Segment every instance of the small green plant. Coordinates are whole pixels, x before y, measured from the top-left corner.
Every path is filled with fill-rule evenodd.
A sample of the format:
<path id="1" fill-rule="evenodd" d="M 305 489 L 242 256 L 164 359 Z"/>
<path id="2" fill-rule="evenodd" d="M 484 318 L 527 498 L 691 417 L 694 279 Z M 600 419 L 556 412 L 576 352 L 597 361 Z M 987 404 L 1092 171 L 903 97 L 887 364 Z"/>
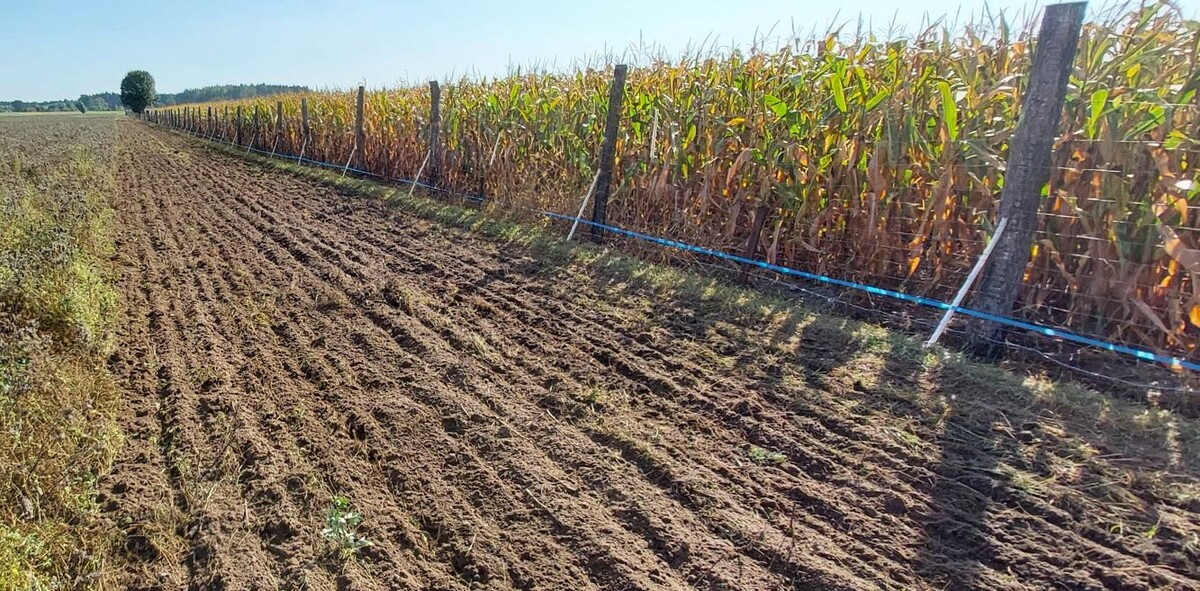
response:
<path id="1" fill-rule="evenodd" d="M 335 544 L 339 556 L 344 560 L 352 558 L 360 549 L 372 545 L 372 542 L 357 533 L 357 529 L 362 521 L 362 514 L 351 510 L 350 502 L 348 498 L 341 496 L 336 496 L 331 499 L 331 504 L 326 513 L 326 526 L 321 531 L 321 535 Z"/>
<path id="2" fill-rule="evenodd" d="M 753 446 L 748 450 L 748 455 L 751 460 L 761 465 L 777 465 L 785 463 L 788 458 L 783 454 L 765 449 L 757 446 Z"/>
<path id="3" fill-rule="evenodd" d="M 1157 522 L 1146 531 L 1142 535 L 1147 539 L 1153 539 L 1157 536 L 1161 522 L 1161 517 L 1158 522 Z"/>

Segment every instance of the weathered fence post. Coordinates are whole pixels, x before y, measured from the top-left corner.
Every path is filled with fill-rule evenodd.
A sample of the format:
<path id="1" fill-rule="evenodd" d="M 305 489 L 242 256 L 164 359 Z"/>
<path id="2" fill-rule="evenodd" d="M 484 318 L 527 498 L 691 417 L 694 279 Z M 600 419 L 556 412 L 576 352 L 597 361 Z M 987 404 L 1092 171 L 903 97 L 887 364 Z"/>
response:
<path id="1" fill-rule="evenodd" d="M 364 112 L 365 90 L 361 84 L 358 88 L 356 103 L 355 142 L 355 156 L 354 160 L 356 168 L 361 170 L 364 168 L 365 158 L 364 150 L 365 144 L 364 119 Z"/>
<path id="2" fill-rule="evenodd" d="M 283 133 L 283 105 L 282 101 L 277 101 L 275 131 L 275 135 L 272 146 L 271 155 L 274 156 L 279 141 L 282 137 Z"/>
<path id="3" fill-rule="evenodd" d="M 428 135 L 429 147 L 429 185 L 436 187 L 440 183 L 441 163 L 440 128 L 441 127 L 440 102 L 441 95 L 439 83 L 435 81 L 430 81 L 431 105 Z"/>
<path id="4" fill-rule="evenodd" d="M 770 207 L 765 204 L 760 204 L 758 208 L 756 209 L 752 223 L 752 230 L 745 249 L 742 256 L 747 259 L 753 259 L 757 253 L 761 238 L 761 233 L 766 221 L 767 215 L 770 211 Z M 742 263 L 738 278 L 739 283 L 744 285 L 747 280 L 747 275 L 749 268 L 748 264 Z"/>
<path id="5" fill-rule="evenodd" d="M 211 138 L 215 133 L 214 112 L 211 106 L 207 108 L 207 133 Z"/>
<path id="6" fill-rule="evenodd" d="M 615 148 L 619 127 L 626 75 L 628 68 L 626 64 L 615 65 L 613 80 L 610 89 L 608 110 L 601 149 L 598 174 L 596 182 L 592 220 L 595 224 L 605 224 L 608 200 L 615 158 Z M 598 242 L 602 241 L 604 232 L 602 228 L 593 225 L 590 232 L 594 240 Z"/>
<path id="7" fill-rule="evenodd" d="M 305 151 L 310 139 L 309 112 L 308 107 L 308 100 L 305 96 L 301 101 L 301 110 L 302 126 L 301 130 L 302 136 L 302 147 L 297 158 L 298 163 L 302 161 L 304 156 Z"/>
<path id="8" fill-rule="evenodd" d="M 1041 190 L 1050 180 L 1051 150 L 1062 116 L 1062 109 L 1086 8 L 1086 1 L 1046 6 L 1033 55 L 1033 61 L 1020 117 L 1009 152 L 997 220 L 1007 218 L 1007 229 L 997 240 L 995 250 L 972 304 L 972 310 L 1005 317 L 1012 312 L 1031 253 L 1041 204 Z M 1003 354 L 1001 327 L 993 322 L 977 318 L 969 324 L 967 348 L 974 354 L 987 358 L 996 358 Z"/>
<path id="9" fill-rule="evenodd" d="M 242 105 L 238 105 L 236 108 L 235 137 L 236 144 L 240 146 L 242 142 L 242 131 L 243 109 Z"/>

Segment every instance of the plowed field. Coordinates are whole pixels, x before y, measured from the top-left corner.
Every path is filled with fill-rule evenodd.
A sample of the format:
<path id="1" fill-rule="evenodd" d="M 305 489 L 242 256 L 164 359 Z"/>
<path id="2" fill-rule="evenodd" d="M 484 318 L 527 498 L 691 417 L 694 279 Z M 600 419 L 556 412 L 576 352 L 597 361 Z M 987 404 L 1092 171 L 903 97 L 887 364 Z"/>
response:
<path id="1" fill-rule="evenodd" d="M 319 183 L 204 148 L 198 142 L 132 122 L 119 124 L 118 258 L 126 315 L 111 366 L 125 386 L 125 448 L 103 487 L 102 505 L 122 532 L 130 588 L 327 589 L 1139 589 L 1196 587 L 1198 549 L 1192 426 L 1172 417 L 1172 433 L 1151 414 L 1142 432 L 1092 393 L 1029 381 L 953 359 L 931 359 L 884 331 L 791 309 L 748 310 L 736 303 L 680 297 L 540 259 L 528 249 L 415 217 Z M 321 532 L 332 496 L 345 496 L 364 517 L 359 533 L 373 543 L 344 560 Z M 1117 430 L 1146 453 L 1133 461 L 1110 440 Z"/>

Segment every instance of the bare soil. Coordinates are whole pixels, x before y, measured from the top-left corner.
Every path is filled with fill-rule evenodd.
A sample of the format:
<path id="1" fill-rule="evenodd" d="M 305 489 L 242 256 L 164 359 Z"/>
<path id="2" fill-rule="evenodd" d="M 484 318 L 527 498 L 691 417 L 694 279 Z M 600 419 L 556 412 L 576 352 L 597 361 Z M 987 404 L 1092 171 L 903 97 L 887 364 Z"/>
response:
<path id="1" fill-rule="evenodd" d="M 198 143 L 133 122 L 120 123 L 118 257 L 127 316 L 111 366 L 127 392 L 122 424 L 128 439 L 100 502 L 122 531 L 128 587 L 140 589 L 1176 589 L 1199 588 L 1194 441 L 1155 422 L 1138 436 L 1150 451 L 1134 460 L 1121 454 L 1106 432 L 1099 405 L 1092 423 L 1063 420 L 1052 404 L 1065 391 L 957 361 L 932 362 L 884 331 L 790 309 L 740 313 L 735 303 L 674 297 L 542 259 L 527 249 L 388 209 L 380 202 L 203 148 Z M 346 561 L 320 533 L 333 495 L 345 495 L 364 518 L 360 533 L 374 543 Z"/>

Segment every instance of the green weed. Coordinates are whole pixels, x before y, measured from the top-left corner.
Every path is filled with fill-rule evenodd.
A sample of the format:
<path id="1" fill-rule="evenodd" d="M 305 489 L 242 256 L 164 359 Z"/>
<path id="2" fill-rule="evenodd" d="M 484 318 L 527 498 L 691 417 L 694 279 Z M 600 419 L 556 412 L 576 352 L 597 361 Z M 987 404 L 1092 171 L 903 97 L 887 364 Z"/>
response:
<path id="1" fill-rule="evenodd" d="M 331 499 L 331 503 L 326 512 L 326 525 L 321 531 L 322 537 L 332 542 L 339 557 L 344 560 L 352 559 L 359 550 L 372 545 L 371 541 L 359 534 L 357 530 L 362 521 L 362 515 L 352 510 L 349 499 L 342 496 L 336 496 Z"/>
<path id="2" fill-rule="evenodd" d="M 748 457 L 757 464 L 764 465 L 780 465 L 786 463 L 787 458 L 784 454 L 766 449 L 756 446 L 751 446 L 747 453 Z"/>

